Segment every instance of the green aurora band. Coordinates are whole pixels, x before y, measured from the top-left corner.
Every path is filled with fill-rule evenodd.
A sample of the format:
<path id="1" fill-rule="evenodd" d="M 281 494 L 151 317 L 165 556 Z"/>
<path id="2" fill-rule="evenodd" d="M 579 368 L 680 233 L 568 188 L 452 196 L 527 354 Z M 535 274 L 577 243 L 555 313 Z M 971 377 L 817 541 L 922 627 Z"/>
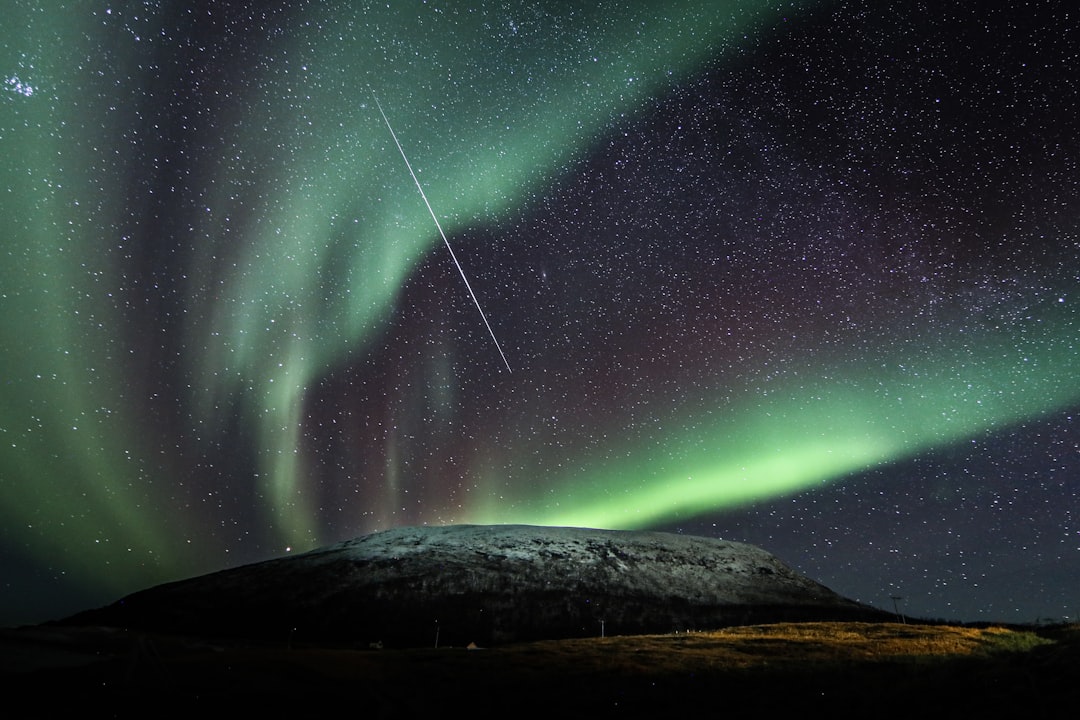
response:
<path id="1" fill-rule="evenodd" d="M 190 238 L 176 290 L 141 288 L 164 317 L 160 332 L 178 335 L 188 395 L 171 421 L 187 441 L 210 442 L 237 413 L 257 429 L 262 506 L 284 545 L 307 548 L 318 543 L 314 511 L 299 488 L 305 471 L 298 443 L 305 395 L 315 380 L 379 341 L 402 285 L 418 262 L 437 249 L 439 238 L 364 89 L 377 88 L 447 232 L 500 220 L 570 168 L 603 131 L 725 49 L 733 49 L 774 13 L 762 2 L 721 14 L 708 1 L 666 4 L 664 22 L 631 10 L 613 21 L 601 4 L 579 10 L 570 26 L 604 25 L 588 46 L 555 26 L 514 46 L 483 39 L 481 15 L 407 14 L 377 5 L 354 17 L 342 8 L 311 9 L 298 17 L 275 19 L 291 32 L 223 41 L 198 56 L 202 77 L 193 71 L 178 33 L 198 31 L 200 20 L 178 3 L 149 8 L 17 4 L 5 15 L 0 66 L 31 91 L 0 94 L 1 174 L 7 228 L 0 277 L 5 346 L 0 354 L 3 523 L 21 531 L 13 541 L 60 573 L 125 587 L 133 575 L 147 582 L 195 567 L 191 556 L 219 551 L 199 525 L 208 500 L 182 479 L 179 441 L 146 436 L 144 415 L 157 397 L 136 397 L 144 353 L 128 333 L 141 309 L 125 306 L 119 289 L 137 282 L 127 275 L 135 237 L 169 230 Z M 141 175 L 149 188 L 167 172 L 163 160 L 209 182 L 169 201 L 189 211 L 187 227 L 167 230 L 139 212 L 157 199 L 122 196 Z M 170 117 L 167 98 L 144 94 L 153 87 L 215 93 L 209 117 Z M 535 84 L 518 99 L 487 95 L 483 89 L 512 71 Z M 183 157 L 170 158 L 162 134 L 179 128 L 187 134 Z M 72 557 L 97 546 L 113 571 L 104 577 L 94 559 Z M 260 62 L 244 68 L 237 42 L 253 43 Z M 245 75 L 226 92 L 218 74 L 238 65 Z M 151 497 L 171 499 L 173 511 L 155 510 Z"/>
<path id="2" fill-rule="evenodd" d="M 746 3 L 720 14 L 714 2 L 665 3 L 663 23 L 628 12 L 610 21 L 602 4 L 579 12 L 572 25 L 604 24 L 587 47 L 568 30 L 514 46 L 484 44 L 480 16 L 411 15 L 375 6 L 356 22 L 319 8 L 282 22 L 296 32 L 258 40 L 260 64 L 217 103 L 213 118 L 171 119 L 144 87 L 205 81 L 205 93 L 217 92 L 214 77 L 190 79 L 183 57 L 164 40 L 188 22 L 181 6 L 130 13 L 83 6 L 53 13 L 19 3 L 4 20 L 0 67 L 34 88 L 32 95 L 5 90 L 0 97 L 0 185 L 7 228 L 0 271 L 0 311 L 5 319 L 0 374 L 4 395 L 0 415 L 0 515 L 10 542 L 58 572 L 119 591 L 179 575 L 220 550 L 200 520 L 214 504 L 183 479 L 180 440 L 146 434 L 146 412 L 161 412 L 187 441 L 212 443 L 237 416 L 255 429 L 259 508 L 283 545 L 301 549 L 321 544 L 315 508 L 301 489 L 307 474 L 300 442 L 305 398 L 317 380 L 379 344 L 409 273 L 442 244 L 364 88 L 375 87 L 447 233 L 498 222 L 539 197 L 617 123 L 775 19 L 768 3 Z M 1077 325 L 1068 302 L 1046 308 L 1017 356 L 1012 336 L 944 340 L 920 370 L 899 351 L 889 367 L 863 367 L 857 359 L 822 368 L 817 384 L 785 388 L 717 417 L 706 407 L 667 423 L 680 430 L 659 453 L 616 443 L 554 489 L 531 497 L 514 487 L 511 503 L 495 506 L 494 493 L 465 510 L 471 521 L 638 527 L 804 488 L 1026 420 L 1078 401 Z M 117 191 L 142 174 L 164 173 L 143 163 L 167 150 L 154 132 L 154 122 L 186 123 L 192 174 L 211 179 L 198 197 L 177 197 L 175 203 L 190 210 L 187 254 L 175 294 L 143 287 L 166 319 L 160 328 L 184 352 L 173 360 L 187 380 L 180 409 L 155 410 L 154 383 L 134 380 L 146 373 L 134 317 L 147 309 L 124 306 L 118 288 L 131 287 L 128 235 L 152 235 L 153 223 Z M 494 73 L 513 72 L 533 83 L 519 98 L 485 94 Z M 958 373 L 953 359 L 964 352 L 986 357 L 975 377 Z M 234 50 L 219 49 L 222 67 L 239 62 Z"/>
<path id="3" fill-rule="evenodd" d="M 377 342 L 398 292 L 418 262 L 438 248 L 439 236 L 365 88 L 376 88 L 447 234 L 478 224 L 494 225 L 512 210 L 535 197 L 615 122 L 740 40 L 775 13 L 762 2 L 721 18 L 710 3 L 684 2 L 666 8 L 666 21 L 654 22 L 629 11 L 612 24 L 599 6 L 573 22 L 605 24 L 601 47 L 573 45 L 569 33 L 553 48 L 549 37 L 518 46 L 509 57 L 495 58 L 472 38 L 483 37 L 478 16 L 453 24 L 373 8 L 364 21 L 385 33 L 369 46 L 342 48 L 325 41 L 324 17 L 304 24 L 311 36 L 291 36 L 288 46 L 314 49 L 311 58 L 294 69 L 332 67 L 342 83 L 303 88 L 305 102 L 298 102 L 299 88 L 271 88 L 269 117 L 253 122 L 302 132 L 301 150 L 288 162 L 279 193 L 243 236 L 258 238 L 249 247 L 225 302 L 216 301 L 193 317 L 210 318 L 207 325 L 192 328 L 191 344 L 210 342 L 196 375 L 220 379 L 210 393 L 193 399 L 206 423 L 212 423 L 222 404 L 243 395 L 259 431 L 260 456 L 268 459 L 261 471 L 275 524 L 287 546 L 311 547 L 319 543 L 315 513 L 301 488 L 305 474 L 298 447 L 304 399 L 313 381 L 335 368 L 349 353 Z M 534 86 L 518 105 L 485 93 L 492 64 L 533 79 Z M 431 53 L 423 59 L 387 54 L 388 38 L 403 38 Z M 247 146 L 251 141 L 246 130 L 224 144 Z M 204 272 L 211 273 L 219 257 L 212 255 Z M 225 197 L 210 207 L 229 206 Z M 228 180 L 229 167 L 217 171 Z M 222 238 L 224 227 L 210 232 Z"/>
<path id="4" fill-rule="evenodd" d="M 670 419 L 669 426 L 695 429 L 667 439 L 662 448 L 605 448 L 605 457 L 587 464 L 537 497 L 514 497 L 511 508 L 489 505 L 470 519 L 478 523 L 501 522 L 608 528 L 642 528 L 806 489 L 874 467 L 1036 420 L 1080 401 L 1080 322 L 1064 296 L 1047 297 L 1044 306 L 1027 317 L 1024 327 L 1009 333 L 990 329 L 978 336 L 942 337 L 934 348 L 897 346 L 888 364 L 873 367 L 853 359 L 805 373 L 818 381 L 773 389 L 767 397 L 716 412 L 698 409 L 691 416 Z"/>

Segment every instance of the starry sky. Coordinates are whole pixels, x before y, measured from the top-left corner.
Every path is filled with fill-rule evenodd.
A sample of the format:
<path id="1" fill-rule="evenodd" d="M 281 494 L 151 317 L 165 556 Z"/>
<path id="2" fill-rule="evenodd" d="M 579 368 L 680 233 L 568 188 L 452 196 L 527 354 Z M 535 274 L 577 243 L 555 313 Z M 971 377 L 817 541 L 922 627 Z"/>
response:
<path id="1" fill-rule="evenodd" d="M 922 618 L 1030 621 L 1080 616 L 1080 14 L 1067 2 L 941 4 L 918 1 L 402 2 L 12 2 L 0 23 L 0 625 L 38 622 L 99 605 L 150 585 L 304 550 L 398 525 L 517 523 L 676 531 L 755 543 L 845 596 Z"/>

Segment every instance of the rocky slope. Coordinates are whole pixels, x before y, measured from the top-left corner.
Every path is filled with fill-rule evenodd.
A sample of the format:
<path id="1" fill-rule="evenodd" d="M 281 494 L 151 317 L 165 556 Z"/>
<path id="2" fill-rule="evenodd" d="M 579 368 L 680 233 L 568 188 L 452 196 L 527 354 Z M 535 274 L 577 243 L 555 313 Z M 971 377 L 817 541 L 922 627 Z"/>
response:
<path id="1" fill-rule="evenodd" d="M 228 636 L 267 641 L 336 642 L 355 645 L 424 646 L 470 643 L 489 644 L 516 640 L 662 632 L 784 620 L 883 620 L 889 615 L 846 599 L 794 571 L 764 550 L 747 544 L 664 533 L 522 526 L 400 527 L 298 555 L 250 565 L 140 591 L 104 608 L 81 613 L 63 624 L 99 625 L 213 637 Z"/>

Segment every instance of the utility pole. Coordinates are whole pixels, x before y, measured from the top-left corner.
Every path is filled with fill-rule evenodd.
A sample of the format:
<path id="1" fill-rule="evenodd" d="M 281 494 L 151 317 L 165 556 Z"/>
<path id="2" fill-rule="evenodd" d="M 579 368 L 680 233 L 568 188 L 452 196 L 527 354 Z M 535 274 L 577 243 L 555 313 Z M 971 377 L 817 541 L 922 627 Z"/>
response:
<path id="1" fill-rule="evenodd" d="M 906 625 L 906 619 L 901 613 L 898 608 L 898 601 L 904 600 L 902 596 L 890 596 L 893 602 L 894 608 L 894 612 L 902 623 Z"/>

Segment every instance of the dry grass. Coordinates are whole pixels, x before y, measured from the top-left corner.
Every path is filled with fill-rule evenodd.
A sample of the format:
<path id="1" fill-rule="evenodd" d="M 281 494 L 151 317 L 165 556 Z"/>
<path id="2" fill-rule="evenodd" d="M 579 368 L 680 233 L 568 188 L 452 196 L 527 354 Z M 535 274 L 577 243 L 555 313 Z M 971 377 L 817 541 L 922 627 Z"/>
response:
<path id="1" fill-rule="evenodd" d="M 674 710 L 712 710 L 720 701 L 725 710 L 766 711 L 819 708 L 848 716 L 898 717 L 917 710 L 931 698 L 938 709 L 965 713 L 1020 709 L 1030 718 L 1061 701 L 1076 702 L 1080 630 L 1063 628 L 1050 639 L 1023 630 L 899 624 L 809 623 L 739 627 L 707 632 L 544 641 L 473 650 L 460 647 L 370 650 L 316 647 L 184 647 L 162 638 L 153 642 L 154 653 L 135 662 L 128 658 L 73 671 L 10 678 L 3 691 L 33 695 L 39 710 L 107 706 L 115 716 L 143 717 L 147 702 L 163 703 L 189 714 L 207 707 L 245 709 L 270 705 L 279 715 L 287 708 L 305 711 L 342 702 L 355 702 L 377 717 L 417 717 L 455 706 L 510 708 L 566 717 L 626 716 L 654 718 Z M 67 688 L 63 695 L 49 692 L 55 685 Z"/>
<path id="2" fill-rule="evenodd" d="M 952 658 L 1001 650 L 1022 650 L 1049 642 L 1031 633 L 998 628 L 983 629 L 948 626 L 858 623 L 797 623 L 738 627 L 715 631 L 678 634 L 547 641 L 500 648 L 493 651 L 509 664 L 545 662 L 591 666 L 599 670 L 616 666 L 623 672 L 684 671 L 697 668 L 718 669 L 741 669 L 771 666 L 819 666 L 823 663 L 844 663 Z"/>
<path id="3" fill-rule="evenodd" d="M 1030 632 L 996 628 L 864 623 L 798 623 L 736 627 L 706 632 L 541 641 L 474 650 L 458 647 L 419 649 L 356 650 L 317 648 L 233 648 L 211 654 L 191 654 L 169 661 L 180 667 L 204 664 L 208 659 L 237 670 L 246 668 L 253 674 L 273 674 L 275 668 L 330 678 L 392 678 L 403 673 L 438 674 L 461 677 L 498 675 L 513 678 L 610 674 L 651 676 L 736 670 L 843 667 L 882 662 L 929 662 L 967 657 L 984 657 L 993 652 L 1023 651 L 1051 642 Z"/>

